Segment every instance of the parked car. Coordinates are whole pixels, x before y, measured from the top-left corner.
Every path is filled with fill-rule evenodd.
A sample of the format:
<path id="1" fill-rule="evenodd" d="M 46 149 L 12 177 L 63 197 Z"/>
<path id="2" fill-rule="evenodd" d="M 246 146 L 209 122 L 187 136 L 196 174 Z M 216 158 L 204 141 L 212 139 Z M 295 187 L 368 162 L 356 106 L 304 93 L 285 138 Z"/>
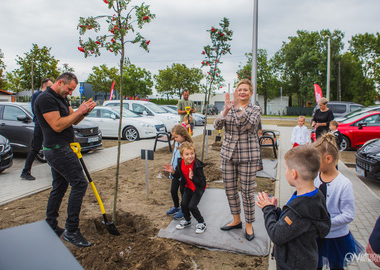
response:
<path id="1" fill-rule="evenodd" d="M 336 118 L 343 117 L 348 114 L 364 107 L 363 105 L 356 103 L 352 102 L 340 101 L 330 101 L 327 103 L 327 107 L 332 111 L 334 115 L 334 119 Z M 319 110 L 319 105 L 317 104 L 314 109 L 314 113 L 318 108 Z"/>
<path id="2" fill-rule="evenodd" d="M 375 111 L 373 112 L 366 112 L 347 119 L 339 123 L 338 130 L 343 134 L 343 140 L 341 146 L 341 150 L 346 150 L 352 148 L 356 149 L 362 146 L 366 142 L 372 139 L 380 138 L 380 111 Z"/>
<path id="3" fill-rule="evenodd" d="M 214 105 L 210 105 L 209 103 L 208 108 L 208 114 L 215 115 L 213 114 L 217 115 L 219 112 L 216 106 Z M 206 112 L 206 107 L 204 107 L 202 113 L 205 114 Z"/>
<path id="4" fill-rule="evenodd" d="M 13 163 L 13 155 L 10 143 L 8 139 L 3 136 L 0 135 L 0 172 L 2 172 L 6 169 L 11 167 Z"/>
<path id="5" fill-rule="evenodd" d="M 165 132 L 165 127 L 164 123 L 152 118 L 143 117 L 127 109 L 123 109 L 122 128 L 122 135 L 123 139 L 130 141 L 135 141 L 141 138 L 146 138 L 155 137 L 158 132 Z M 118 137 L 119 123 L 120 115 L 116 107 L 110 106 L 106 107 L 95 107 L 91 112 L 88 117 L 88 118 L 96 121 L 99 125 L 102 131 L 103 137 Z"/>
<path id="6" fill-rule="evenodd" d="M 31 103 L 0 102 L 0 134 L 8 138 L 9 138 L 13 153 L 28 153 L 31 149 L 34 130 L 33 114 L 31 110 Z M 102 146 L 102 136 L 97 124 L 90 121 L 83 120 L 79 124 L 74 126 L 75 141 L 80 142 L 83 153 Z M 36 156 L 41 162 L 45 162 L 42 151 Z"/>
<path id="7" fill-rule="evenodd" d="M 123 100 L 123 108 L 128 109 L 138 114 L 152 118 L 159 121 L 163 122 L 166 128 L 166 131 L 170 132 L 173 127 L 180 122 L 180 118 L 178 115 L 174 115 L 170 113 L 168 113 L 162 108 L 155 104 L 151 102 L 138 100 Z M 120 106 L 120 100 L 113 100 L 109 101 L 105 101 L 102 106 L 108 106 L 115 107 Z"/>
<path id="8" fill-rule="evenodd" d="M 380 111 L 380 105 L 375 105 L 373 106 L 363 107 L 363 108 L 356 110 L 342 117 L 336 117 L 333 119 L 339 122 L 351 117 L 355 116 L 364 112 L 379 111 Z"/>
<path id="9" fill-rule="evenodd" d="M 380 139 L 374 139 L 367 142 L 359 149 L 355 155 L 356 157 L 356 171 L 361 175 L 372 179 L 380 182 Z"/>
<path id="10" fill-rule="evenodd" d="M 203 126 L 205 123 L 205 116 L 201 114 L 196 113 L 192 113 L 192 115 L 194 122 L 195 126 Z M 172 105 L 160 105 L 160 107 L 161 107 L 169 113 L 175 114 L 178 115 L 178 111 L 176 106 Z"/>

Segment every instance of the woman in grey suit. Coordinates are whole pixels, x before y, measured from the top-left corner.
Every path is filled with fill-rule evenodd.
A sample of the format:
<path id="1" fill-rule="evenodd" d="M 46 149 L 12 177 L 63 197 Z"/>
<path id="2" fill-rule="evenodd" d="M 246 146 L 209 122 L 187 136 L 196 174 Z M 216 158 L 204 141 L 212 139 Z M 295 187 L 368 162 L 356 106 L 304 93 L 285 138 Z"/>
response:
<path id="1" fill-rule="evenodd" d="M 238 190 L 238 178 L 240 179 L 240 183 L 245 219 L 245 237 L 250 241 L 255 238 L 252 224 L 255 220 L 255 208 L 254 193 L 256 173 L 260 156 L 260 149 L 258 135 L 258 128 L 261 118 L 261 111 L 260 107 L 251 103 L 250 100 L 253 94 L 253 86 L 250 80 L 243 78 L 238 84 L 233 96 L 233 102 L 230 101 L 230 95 L 226 92 L 225 102 L 225 106 L 223 110 L 214 122 L 214 126 L 217 131 L 225 127 L 225 133 L 221 152 L 222 162 L 222 173 L 224 185 L 230 208 L 234 220 L 220 229 L 226 231 L 233 229 L 238 229 L 242 228 L 240 201 Z"/>

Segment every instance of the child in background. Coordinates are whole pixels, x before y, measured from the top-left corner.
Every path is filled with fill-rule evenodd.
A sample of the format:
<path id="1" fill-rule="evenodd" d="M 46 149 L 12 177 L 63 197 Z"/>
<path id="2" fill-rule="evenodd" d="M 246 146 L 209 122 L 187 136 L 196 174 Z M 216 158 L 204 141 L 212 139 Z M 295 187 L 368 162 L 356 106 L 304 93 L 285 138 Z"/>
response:
<path id="1" fill-rule="evenodd" d="M 172 138 L 175 142 L 171 164 L 175 170 L 177 166 L 177 162 L 180 157 L 180 152 L 179 148 L 183 142 L 188 142 L 192 143 L 192 140 L 187 129 L 179 124 L 173 127 L 171 132 L 172 134 Z M 167 215 L 173 216 L 173 218 L 178 220 L 183 218 L 183 214 L 179 204 L 178 190 L 180 186 L 180 182 L 179 179 L 175 179 L 172 174 L 169 177 L 172 179 L 171 194 L 174 205 L 168 212 L 167 210 Z M 182 189 L 181 192 L 182 195 Z"/>
<path id="2" fill-rule="evenodd" d="M 163 170 L 169 172 L 173 175 L 175 179 L 180 179 L 181 187 L 184 190 L 181 205 L 182 211 L 185 219 L 180 221 L 180 222 L 176 227 L 176 229 L 183 229 L 191 225 L 191 217 L 190 212 L 198 222 L 195 233 L 203 233 L 206 228 L 206 224 L 198 208 L 198 205 L 206 188 L 206 179 L 203 170 L 204 164 L 195 157 L 195 149 L 193 144 L 185 141 L 180 148 L 180 153 L 181 157 L 178 161 L 178 164 L 175 170 L 172 165 L 166 163 Z"/>
<path id="3" fill-rule="evenodd" d="M 324 238 L 317 238 L 319 252 L 318 269 L 322 269 L 324 265 L 329 265 L 330 269 L 342 269 L 347 266 L 347 262 L 344 257 L 348 254 L 358 254 L 364 249 L 355 240 L 349 230 L 349 223 L 355 218 L 354 196 L 352 183 L 335 168 L 339 158 L 338 148 L 335 141 L 335 136 L 331 133 L 326 133 L 313 144 L 319 152 L 321 161 L 320 172 L 314 181 L 315 186 L 323 193 L 326 199 L 327 209 L 331 217 L 331 228 L 329 234 Z"/>
<path id="4" fill-rule="evenodd" d="M 285 155 L 285 176 L 289 184 L 297 189 L 282 210 L 277 207 L 277 198 L 273 197 L 272 200 L 264 191 L 257 196 L 257 204 L 262 210 L 264 214 L 265 224 L 266 229 L 271 240 L 274 244 L 274 254 L 276 261 L 277 269 L 316 269 L 318 264 L 318 249 L 316 238 L 326 236 L 330 229 L 330 217 L 326 207 L 325 199 L 323 195 L 314 185 L 314 178 L 317 176 L 320 164 L 320 157 L 318 151 L 311 145 L 303 145 L 289 150 Z"/>
<path id="5" fill-rule="evenodd" d="M 294 148 L 295 147 L 299 145 L 303 145 L 308 143 L 310 139 L 310 137 L 308 129 L 305 125 L 305 116 L 300 115 L 298 118 L 298 124 L 293 130 L 291 138 L 291 142 Z"/>
<path id="6" fill-rule="evenodd" d="M 339 150 L 341 150 L 341 147 L 340 147 L 343 140 L 343 137 L 340 131 L 337 130 L 337 129 L 339 125 L 337 121 L 333 120 L 332 122 L 331 120 L 329 127 L 331 132 L 335 137 L 336 143 L 338 147 Z"/>
<path id="7" fill-rule="evenodd" d="M 190 123 L 194 122 L 193 121 L 193 117 L 190 115 L 185 115 L 184 120 L 185 121 L 181 123 L 187 130 L 189 134 L 189 128 L 191 132 L 191 137 L 193 134 L 193 129 Z M 189 120 L 190 118 L 190 122 Z"/>

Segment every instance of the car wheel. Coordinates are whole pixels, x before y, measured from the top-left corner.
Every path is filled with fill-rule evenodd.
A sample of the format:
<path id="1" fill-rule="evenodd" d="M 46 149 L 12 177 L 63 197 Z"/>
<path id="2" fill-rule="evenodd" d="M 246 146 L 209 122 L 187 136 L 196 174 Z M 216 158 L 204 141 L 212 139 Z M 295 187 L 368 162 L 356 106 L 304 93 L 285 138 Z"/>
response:
<path id="1" fill-rule="evenodd" d="M 347 138 L 349 137 L 343 136 L 342 142 L 341 143 L 340 148 L 342 151 L 349 150 L 351 146 L 350 145 L 350 140 Z"/>
<path id="2" fill-rule="evenodd" d="M 47 161 L 44 156 L 42 148 L 37 155 L 36 157 L 40 162 L 44 163 L 48 162 Z"/>
<path id="3" fill-rule="evenodd" d="M 139 134 L 136 128 L 132 126 L 128 126 L 130 127 L 126 127 L 123 132 L 123 139 L 125 139 L 129 141 L 135 141 L 139 139 Z"/>

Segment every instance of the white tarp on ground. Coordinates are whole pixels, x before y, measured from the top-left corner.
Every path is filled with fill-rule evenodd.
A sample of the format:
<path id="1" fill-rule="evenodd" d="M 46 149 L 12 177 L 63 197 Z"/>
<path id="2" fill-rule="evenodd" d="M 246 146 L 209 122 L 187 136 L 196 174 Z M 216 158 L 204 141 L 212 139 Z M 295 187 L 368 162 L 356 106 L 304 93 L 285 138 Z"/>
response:
<path id="1" fill-rule="evenodd" d="M 255 234 L 255 238 L 251 241 L 247 241 L 245 237 L 244 219 L 243 206 L 241 206 L 242 211 L 243 229 L 236 229 L 228 231 L 223 231 L 219 228 L 232 221 L 230 210 L 224 189 L 207 189 L 204 194 L 199 205 L 200 212 L 204 218 L 207 225 L 206 231 L 202 234 L 195 234 L 195 227 L 197 222 L 193 217 L 191 227 L 179 231 L 175 227 L 180 221 L 173 220 L 166 229 L 160 229 L 158 236 L 173 239 L 204 248 L 220 250 L 250 255 L 265 256 L 269 254 L 270 245 L 270 241 L 265 228 L 262 210 L 256 206 L 256 220 L 253 224 Z"/>

